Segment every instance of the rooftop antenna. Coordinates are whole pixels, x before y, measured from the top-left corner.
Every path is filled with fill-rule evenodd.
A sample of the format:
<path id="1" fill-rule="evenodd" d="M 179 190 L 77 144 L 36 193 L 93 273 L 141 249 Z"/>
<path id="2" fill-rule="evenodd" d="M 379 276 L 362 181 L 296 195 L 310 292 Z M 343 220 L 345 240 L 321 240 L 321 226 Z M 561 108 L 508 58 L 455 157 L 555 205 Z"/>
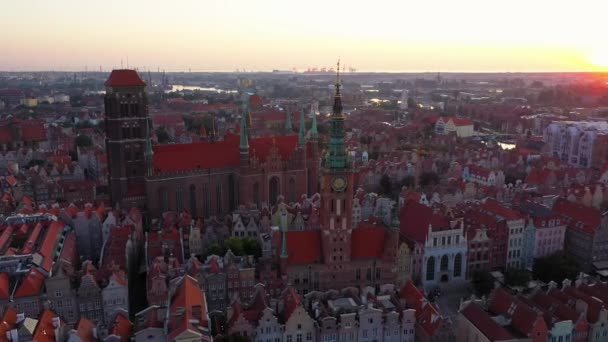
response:
<path id="1" fill-rule="evenodd" d="M 125 68 L 123 66 L 123 60 L 121 57 L 121 69 Z"/>

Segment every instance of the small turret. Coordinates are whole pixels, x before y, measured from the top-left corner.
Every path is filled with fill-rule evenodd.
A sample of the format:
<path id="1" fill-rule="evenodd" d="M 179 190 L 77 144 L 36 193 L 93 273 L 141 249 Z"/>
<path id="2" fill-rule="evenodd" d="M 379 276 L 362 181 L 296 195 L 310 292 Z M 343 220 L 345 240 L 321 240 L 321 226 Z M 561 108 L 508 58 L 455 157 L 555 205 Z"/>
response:
<path id="1" fill-rule="evenodd" d="M 304 108 L 302 107 L 300 111 L 300 116 L 299 133 L 298 146 L 302 148 L 304 147 L 306 141 L 305 138 L 305 134 L 306 130 L 305 123 Z"/>

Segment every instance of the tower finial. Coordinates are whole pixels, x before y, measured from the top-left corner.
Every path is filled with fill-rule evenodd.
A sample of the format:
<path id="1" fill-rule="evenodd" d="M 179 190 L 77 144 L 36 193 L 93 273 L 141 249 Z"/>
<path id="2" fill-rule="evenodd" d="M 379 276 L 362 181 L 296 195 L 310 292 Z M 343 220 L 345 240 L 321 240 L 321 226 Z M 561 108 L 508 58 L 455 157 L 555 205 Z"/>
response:
<path id="1" fill-rule="evenodd" d="M 337 66 L 336 82 L 335 87 L 335 92 L 333 110 L 333 114 L 336 115 L 342 115 L 342 109 L 341 94 L 340 89 L 341 85 L 340 72 L 340 59 L 338 59 Z"/>
<path id="2" fill-rule="evenodd" d="M 340 57 L 337 62 L 337 69 L 336 84 L 336 88 L 339 89 L 340 81 L 341 83 L 340 76 Z"/>

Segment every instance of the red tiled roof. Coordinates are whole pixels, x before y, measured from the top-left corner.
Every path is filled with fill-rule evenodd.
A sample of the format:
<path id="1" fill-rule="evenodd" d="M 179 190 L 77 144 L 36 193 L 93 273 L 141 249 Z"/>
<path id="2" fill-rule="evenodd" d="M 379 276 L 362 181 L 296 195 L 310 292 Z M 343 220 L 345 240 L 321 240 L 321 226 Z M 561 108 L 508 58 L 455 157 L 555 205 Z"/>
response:
<path id="1" fill-rule="evenodd" d="M 285 233 L 287 240 L 288 263 L 293 264 L 307 264 L 319 262 L 322 260 L 321 244 L 321 235 L 319 230 L 306 230 L 302 231 L 289 231 Z M 280 238 L 278 251 L 280 252 Z"/>
<path id="2" fill-rule="evenodd" d="M 220 269 L 219 264 L 216 257 L 212 257 L 209 263 L 210 265 L 210 272 L 216 274 L 220 272 Z"/>
<path id="3" fill-rule="evenodd" d="M 181 281 L 171 302 L 170 307 L 170 318 L 168 324 L 168 340 L 174 340 L 176 336 L 189 329 L 198 332 L 198 328 L 194 326 L 192 320 L 197 319 L 202 327 L 209 328 L 209 323 L 207 317 L 207 309 L 205 303 L 204 293 L 200 289 L 196 280 L 189 276 L 184 276 Z M 183 308 L 183 313 L 178 315 L 178 309 Z"/>
<path id="4" fill-rule="evenodd" d="M 572 202 L 562 198 L 559 198 L 554 204 L 552 210 L 564 216 L 568 222 L 568 229 L 582 230 L 588 234 L 594 234 L 600 225 L 601 221 L 601 212 L 595 208 L 585 206 L 581 204 Z"/>
<path id="5" fill-rule="evenodd" d="M 120 270 L 127 270 L 127 263 L 125 249 L 130 236 L 134 229 L 132 226 L 119 226 L 111 228 L 109 236 L 108 237 L 102 258 L 102 269 L 110 269 L 112 265 L 116 265 Z"/>
<path id="6" fill-rule="evenodd" d="M 98 340 L 94 337 L 95 324 L 87 318 L 81 317 L 77 322 L 75 326 L 76 334 L 82 342 L 94 342 Z"/>
<path id="7" fill-rule="evenodd" d="M 17 322 L 17 314 L 16 310 L 12 307 L 8 306 L 5 311 L 2 320 L 0 324 L 0 341 L 5 342 L 9 342 L 6 336 L 6 333 L 14 328 Z"/>
<path id="8" fill-rule="evenodd" d="M 8 242 L 9 238 L 11 237 L 14 230 L 14 226 L 12 225 L 8 225 L 10 226 L 5 226 L 0 237 L 0 250 L 4 249 L 4 245 Z"/>
<path id="9" fill-rule="evenodd" d="M 485 200 L 482 206 L 485 211 L 492 212 L 494 214 L 502 217 L 509 221 L 514 220 L 521 219 L 522 217 L 521 213 L 517 211 L 504 206 L 494 199 L 490 198 Z"/>
<path id="10" fill-rule="evenodd" d="M 213 111 L 223 109 L 235 109 L 239 106 L 233 103 L 216 103 L 214 104 L 204 104 L 198 105 L 192 108 L 193 111 Z"/>
<path id="11" fill-rule="evenodd" d="M 230 134 L 225 137 L 225 140 L 218 142 L 205 142 L 186 144 L 176 144 L 158 145 L 154 146 L 154 168 L 163 172 L 169 172 L 193 170 L 200 169 L 227 168 L 238 167 L 240 162 L 239 143 L 239 136 L 234 134 Z M 286 136 L 254 138 L 249 140 L 250 152 L 250 156 L 256 156 L 260 161 L 264 162 L 269 155 L 272 149 L 276 147 L 283 160 L 289 160 L 297 146 L 298 139 L 297 135 L 290 135 Z"/>
<path id="12" fill-rule="evenodd" d="M 434 305 L 430 304 L 419 289 L 414 284 L 412 281 L 408 281 L 400 291 L 399 297 L 405 300 L 408 308 L 414 309 L 416 313 L 416 320 L 424 330 L 427 336 L 432 336 L 442 324 L 443 319 Z"/>
<path id="13" fill-rule="evenodd" d="M 115 317 L 110 330 L 110 334 L 116 336 L 120 337 L 121 342 L 125 342 L 129 341 L 132 334 L 133 328 L 133 323 L 127 318 L 123 312 L 118 312 Z"/>
<path id="14" fill-rule="evenodd" d="M 47 133 L 45 128 L 43 122 L 36 120 L 30 120 L 26 121 L 21 121 L 22 140 L 27 141 L 41 141 L 47 139 Z"/>
<path id="15" fill-rule="evenodd" d="M 138 74 L 135 70 L 125 69 L 118 69 L 112 71 L 109 77 L 104 84 L 107 87 L 118 87 L 141 86 L 146 86 L 145 82 L 140 78 Z"/>
<path id="16" fill-rule="evenodd" d="M 360 226 L 352 231 L 351 246 L 351 257 L 354 259 L 366 259 L 381 258 L 384 250 L 385 234 L 385 230 L 383 227 L 374 225 L 367 223 L 362 223 Z"/>
<path id="17" fill-rule="evenodd" d="M 43 257 L 43 261 L 41 266 L 45 271 L 50 272 L 53 262 L 53 252 L 55 248 L 57 240 L 60 238 L 63 229 L 65 225 L 65 223 L 61 221 L 53 221 L 49 226 L 46 231 L 45 237 L 39 250 L 39 252 Z"/>
<path id="18" fill-rule="evenodd" d="M 32 253 L 39 236 L 42 230 L 42 223 L 37 223 L 33 231 L 28 237 L 26 242 L 19 254 L 30 254 Z"/>
<path id="19" fill-rule="evenodd" d="M 34 331 L 33 337 L 33 341 L 40 342 L 56 342 L 55 332 L 55 328 L 53 322 L 53 318 L 57 317 L 54 312 L 49 309 L 45 309 L 42 313 L 40 317 L 37 325 Z M 62 321 L 61 324 L 65 324 Z"/>
<path id="20" fill-rule="evenodd" d="M 492 319 L 493 318 L 478 305 L 472 302 L 459 312 L 465 317 L 478 329 L 491 341 L 498 341 L 515 339 L 514 336 Z"/>
<path id="21" fill-rule="evenodd" d="M 4 272 L 0 273 L 0 300 L 4 300 L 9 298 L 10 293 L 9 292 L 9 277 L 8 273 Z"/>
<path id="22" fill-rule="evenodd" d="M 14 297 L 23 297 L 36 296 L 40 294 L 45 280 L 45 276 L 35 268 L 32 268 L 27 275 L 23 276 L 22 280 L 18 288 L 15 293 Z"/>
<path id="23" fill-rule="evenodd" d="M 433 213 L 431 208 L 412 200 L 408 200 L 404 206 L 400 214 L 400 233 L 405 236 L 412 239 L 417 242 L 422 242 L 426 241 L 429 225 L 432 219 Z"/>
<path id="24" fill-rule="evenodd" d="M 284 306 L 283 317 L 285 321 L 288 321 L 295 309 L 301 304 L 301 300 L 299 296 L 292 287 L 288 287 L 284 292 L 282 296 Z"/>

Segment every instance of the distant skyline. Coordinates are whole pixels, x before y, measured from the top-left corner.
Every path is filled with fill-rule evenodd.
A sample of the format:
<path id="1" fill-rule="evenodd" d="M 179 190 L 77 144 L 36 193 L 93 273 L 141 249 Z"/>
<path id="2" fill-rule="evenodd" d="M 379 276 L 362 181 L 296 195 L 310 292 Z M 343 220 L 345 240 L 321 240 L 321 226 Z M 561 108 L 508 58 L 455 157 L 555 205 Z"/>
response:
<path id="1" fill-rule="evenodd" d="M 303 71 L 309 68 L 332 67 L 339 56 L 345 65 L 361 71 L 426 72 L 485 72 L 582 71 L 608 71 L 608 45 L 605 16 L 608 11 L 608 0 L 561 1 L 557 0 L 514 0 L 507 2 L 480 0 L 445 1 L 441 0 L 412 1 L 398 0 L 380 0 L 369 2 L 307 0 L 303 2 L 271 0 L 186 0 L 175 2 L 140 0 L 120 1 L 33 0 L 29 1 L 6 1 L 0 14 L 0 71 L 56 70 L 75 71 L 119 68 L 128 66 L 142 70 L 191 71 L 269 71 L 274 69 Z"/>

